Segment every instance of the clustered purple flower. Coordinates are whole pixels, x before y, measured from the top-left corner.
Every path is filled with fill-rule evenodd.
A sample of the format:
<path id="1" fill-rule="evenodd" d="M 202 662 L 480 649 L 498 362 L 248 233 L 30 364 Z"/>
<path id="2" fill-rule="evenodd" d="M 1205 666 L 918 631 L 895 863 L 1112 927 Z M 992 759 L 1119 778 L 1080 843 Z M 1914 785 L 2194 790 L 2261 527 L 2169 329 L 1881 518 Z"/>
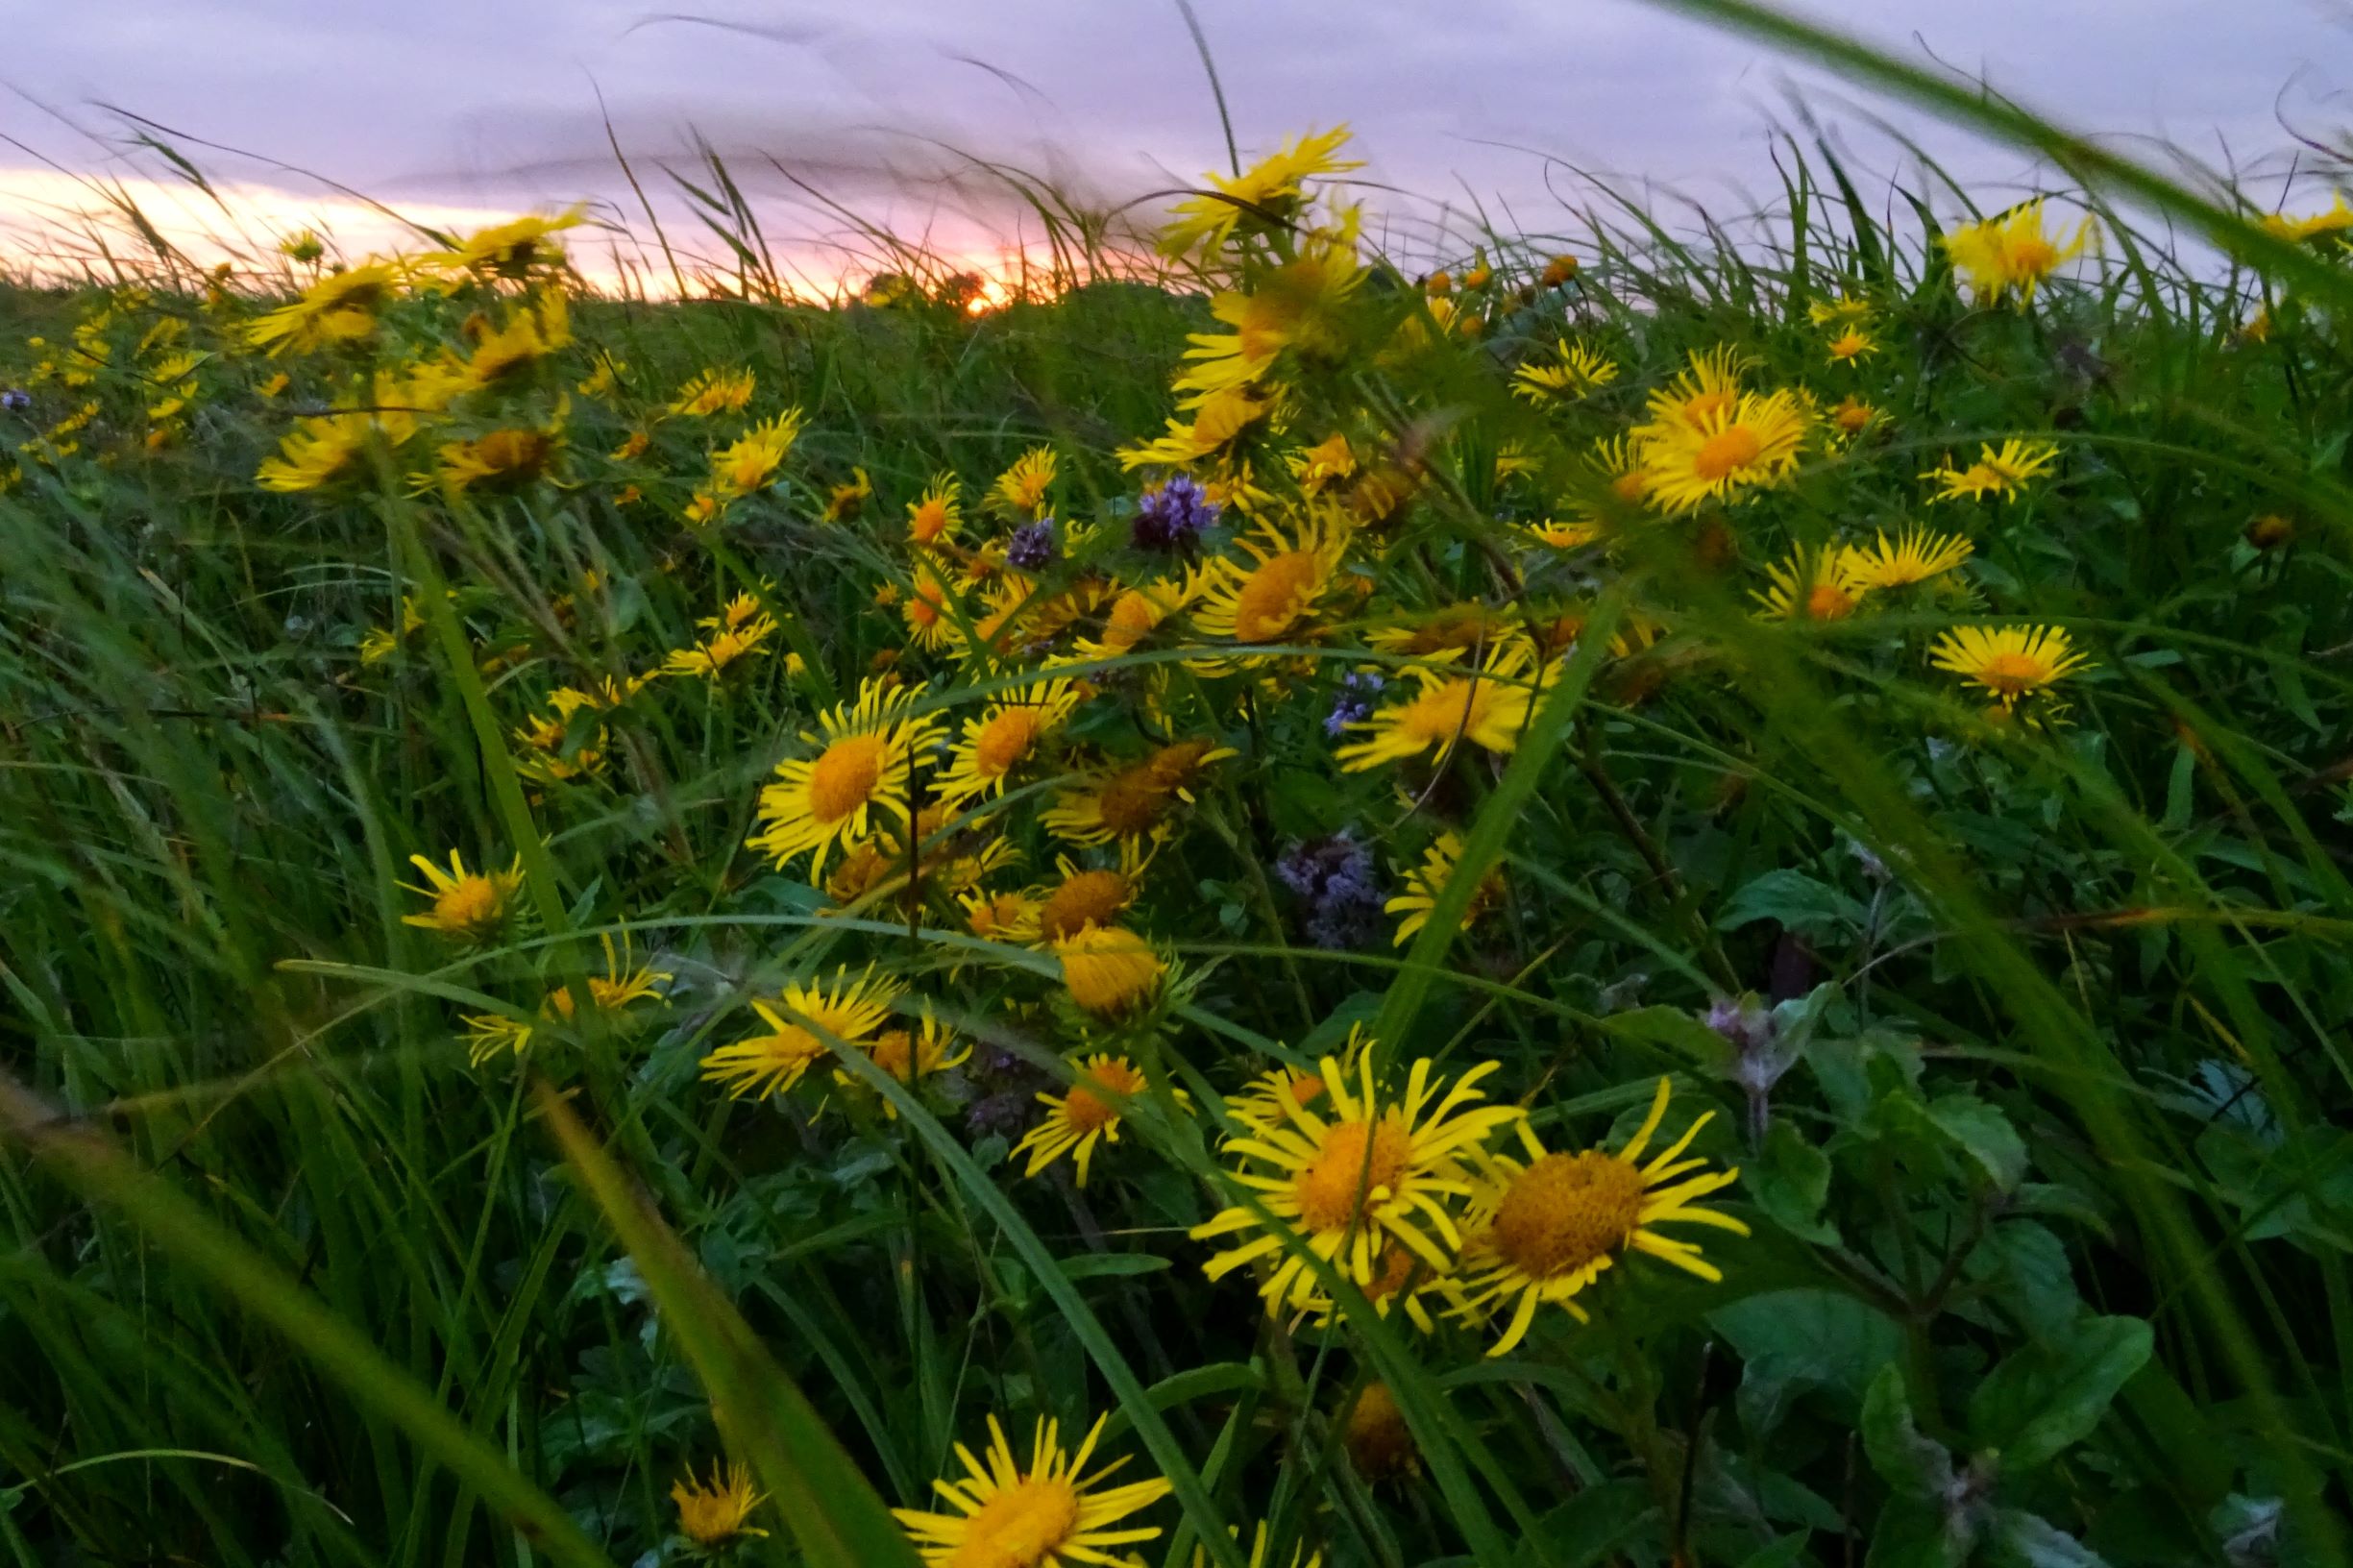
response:
<path id="1" fill-rule="evenodd" d="M 1316 946 L 1328 949 L 1355 948 L 1369 943 L 1382 929 L 1385 899 L 1371 852 L 1345 829 L 1327 837 L 1294 845 L 1276 862 L 1276 875 L 1303 902 L 1305 934 Z"/>
<path id="2" fill-rule="evenodd" d="M 1051 1081 L 1024 1057 L 999 1044 L 985 1042 L 966 1069 L 968 1079 L 979 1093 L 966 1109 L 966 1124 L 975 1136 L 996 1135 L 1017 1138 L 1034 1119 L 1038 1091 Z"/>
<path id="3" fill-rule="evenodd" d="M 1042 518 L 1015 528 L 1008 544 L 1006 559 L 1008 565 L 1017 570 L 1033 572 L 1044 569 L 1055 557 L 1054 519 Z"/>
<path id="4" fill-rule="evenodd" d="M 21 388 L 11 388 L 0 392 L 0 410 L 14 413 L 27 412 L 32 407 L 32 398 L 29 392 Z"/>
<path id="5" fill-rule="evenodd" d="M 1374 711 L 1376 699 L 1386 684 L 1383 677 L 1371 672 L 1352 672 L 1343 675 L 1334 705 L 1323 723 L 1327 736 L 1336 739 L 1341 736 L 1349 724 L 1368 719 Z"/>
<path id="6" fill-rule="evenodd" d="M 1137 549 L 1157 552 L 1190 551 L 1197 548 L 1202 534 L 1219 521 L 1221 505 L 1207 499 L 1200 485 L 1189 477 L 1180 475 L 1169 479 L 1162 488 L 1143 494 L 1131 526 L 1131 541 Z"/>

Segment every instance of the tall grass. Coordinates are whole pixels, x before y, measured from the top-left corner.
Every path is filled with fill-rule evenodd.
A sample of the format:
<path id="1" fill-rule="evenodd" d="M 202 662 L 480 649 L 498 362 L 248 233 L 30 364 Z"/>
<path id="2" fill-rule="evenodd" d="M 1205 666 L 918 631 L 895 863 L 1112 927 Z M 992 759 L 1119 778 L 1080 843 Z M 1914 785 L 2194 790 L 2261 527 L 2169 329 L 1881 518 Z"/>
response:
<path id="1" fill-rule="evenodd" d="M 338 501 L 264 496 L 250 478 L 303 407 L 224 391 L 154 453 L 113 412 L 0 498 L 0 1539 L 16 1559 L 225 1563 L 668 1561 L 687 1554 L 667 1493 L 724 1451 L 755 1474 L 769 1533 L 725 1548 L 758 1560 L 904 1560 L 883 1507 L 928 1507 L 987 1411 L 1019 1427 L 1114 1411 L 1110 1447 L 1174 1486 L 1140 1551 L 1249 1562 L 1260 1519 L 1336 1564 L 2341 1562 L 2353 1482 L 2353 893 L 2347 873 L 2345 355 L 2341 253 L 2267 233 L 2229 193 L 2104 153 L 2047 121 L 1738 0 L 1673 1 L 2044 156 L 2101 223 L 2104 258 L 2026 312 L 1972 307 L 1948 260 L 1945 190 L 1865 191 L 1827 141 L 1791 139 L 1784 190 L 1748 244 L 1628 203 L 1575 215 L 1573 285 L 1536 287 L 1551 241 L 1470 236 L 1495 274 L 1477 341 L 1448 335 L 1410 278 L 1376 267 L 1363 308 L 1384 326 L 1420 320 L 1436 349 L 1400 359 L 1362 344 L 1296 389 L 1298 429 L 1368 418 L 1416 499 L 1365 555 L 1383 597 L 1288 645 L 1287 690 L 1188 670 L 1181 649 L 1094 660 L 1086 673 L 1117 699 L 1084 743 L 1117 755 L 1156 718 L 1144 688 L 1219 714 L 1237 767 L 1206 776 L 1148 916 L 1191 977 L 1166 1026 L 1121 1040 L 1151 1082 L 1084 1188 L 1005 1163 L 1010 1139 L 839 1039 L 792 1109 L 735 1103 L 696 1080 L 777 982 L 859 964 L 915 977 L 978 1043 L 965 1100 L 1022 1104 L 1075 1081 L 1042 989 L 1052 956 L 961 928 L 902 881 L 821 913 L 821 894 L 745 849 L 755 796 L 797 735 L 881 666 L 943 677 L 923 698 L 952 726 L 1020 683 L 1012 671 L 926 664 L 882 583 L 907 586 L 899 510 L 944 470 L 982 484 L 1040 442 L 1063 455 L 1058 516 L 1124 531 L 1138 484 L 1110 455 L 1151 434 L 1213 279 L 1147 258 L 1113 224 L 1008 171 L 1049 237 L 1040 288 L 977 317 L 919 248 L 870 232 L 877 270 L 912 281 L 895 306 L 804 305 L 736 176 L 715 154 L 679 184 L 704 234 L 646 236 L 645 272 L 711 298 L 581 300 L 580 343 L 626 361 L 634 407 L 569 393 L 574 482 L 508 496 L 420 494 L 399 475 Z M 1427 1336 L 1317 1259 L 1335 1328 L 1270 1319 L 1183 1232 L 1220 1206 L 1262 1200 L 1236 1185 L 1225 1099 L 1263 1066 L 1336 1052 L 1355 1024 L 1450 1073 L 1491 1058 L 1552 1148 L 1622 1136 L 1674 1079 L 1724 1114 L 1697 1148 L 1746 1168 L 1732 1200 L 1754 1236 L 1711 1245 L 1719 1286 L 1624 1260 L 1590 1303 L 1506 1359 L 1454 1321 Z M 1526 508 L 1498 453 L 1524 457 L 1548 502 L 1591 491 L 1582 442 L 1502 374 L 1565 334 L 1609 344 L 1634 407 L 1693 352 L 1733 342 L 1774 381 L 1831 385 L 1807 308 L 1853 293 L 1876 304 L 1885 428 L 1713 532 L 1630 532 L 1609 557 L 1530 566 L 1497 519 Z M 1342 670 L 1388 668 L 1368 632 L 1445 603 L 1575 603 L 1587 617 L 1507 761 L 1442 772 L 1402 797 L 1387 775 L 1342 774 L 1319 721 Z M 1985 439 L 2047 437 L 2063 478 L 1975 517 L 1975 601 L 1821 624 L 1762 624 L 1748 592 L 1785 546 L 1892 527 L 1919 507 L 1913 475 Z M 691 374 L 734 365 L 808 416 L 787 485 L 721 530 L 677 523 L 701 459 L 694 431 L 661 426 L 625 505 L 600 456 Z M 776 655 L 710 684 L 667 679 L 605 742 L 605 783 L 550 781 L 514 728 L 555 683 L 625 677 L 748 591 L 779 622 Z M 1458 832 L 1461 854 L 1409 943 L 1316 946 L 1270 870 L 1283 851 L 1345 825 L 1408 861 L 1435 822 Z M 2098 668 L 2047 736 L 1996 731 L 1920 656 L 1955 618 L 2068 627 Z M 521 857 L 528 913 L 498 943 L 456 950 L 408 923 L 412 854 Z M 576 999 L 564 1045 L 471 1066 L 455 1020 Z M 602 942 L 673 977 L 642 1034 L 601 1022 Z M 1347 1414 L 1372 1381 L 1395 1398 L 1417 1457 L 1385 1477 Z M 102 300 L 93 288 L 0 300 L 53 356 Z M 157 245 L 144 311 L 206 327 L 201 269 Z M 1069 777 L 1032 779 L 942 833 L 1023 822 Z M 830 486 L 863 471 L 876 500 L 846 527 L 816 522 Z M 2226 259 L 2182 257 L 2141 214 L 2179 224 Z M 1709 1026 L 1711 1003 L 1752 998 L 1772 1023 Z M 424 626 L 363 665 L 367 627 Z M 39 388 L 45 424 L 81 393 Z"/>

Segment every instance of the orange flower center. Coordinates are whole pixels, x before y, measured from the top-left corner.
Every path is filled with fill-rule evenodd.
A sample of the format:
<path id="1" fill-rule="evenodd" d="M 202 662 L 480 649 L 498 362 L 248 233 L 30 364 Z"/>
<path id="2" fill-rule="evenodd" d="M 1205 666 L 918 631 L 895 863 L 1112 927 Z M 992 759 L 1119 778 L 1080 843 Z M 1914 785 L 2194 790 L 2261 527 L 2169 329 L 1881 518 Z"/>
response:
<path id="1" fill-rule="evenodd" d="M 1003 708 L 986 722 L 974 745 L 975 770 L 985 778 L 1000 778 L 1027 754 L 1043 729 L 1043 717 L 1038 709 L 1027 707 Z"/>
<path id="2" fill-rule="evenodd" d="M 1733 404 L 1733 395 L 1730 391 L 1713 390 L 1698 393 L 1686 402 L 1683 408 L 1683 416 L 1687 423 L 1697 426 L 1715 416 L 1728 411 Z"/>
<path id="3" fill-rule="evenodd" d="M 2002 250 L 2002 265 L 2011 277 L 2022 279 L 2040 279 L 2055 269 L 2060 259 L 2057 248 L 2039 235 L 2005 240 Z"/>
<path id="4" fill-rule="evenodd" d="M 467 932 L 479 930 L 496 923 L 503 912 L 503 895 L 490 877 L 481 875 L 471 875 L 459 879 L 436 896 L 433 919 L 445 930 Z"/>
<path id="5" fill-rule="evenodd" d="M 1140 1092 L 1145 1085 L 1141 1074 L 1124 1062 L 1113 1059 L 1087 1070 L 1080 1084 L 1071 1088 L 1065 1101 L 1064 1117 L 1073 1130 L 1083 1135 L 1095 1132 L 1119 1119 L 1119 1104 L 1089 1090 L 1088 1082 L 1121 1097 Z"/>
<path id="6" fill-rule="evenodd" d="M 1803 606 L 1805 618 L 1821 621 L 1836 621 L 1850 616 L 1857 607 L 1858 600 L 1834 584 L 1821 583 L 1813 586 L 1807 594 Z"/>
<path id="7" fill-rule="evenodd" d="M 1294 1193 L 1304 1222 L 1312 1231 L 1339 1231 L 1360 1220 L 1368 1205 L 1387 1201 L 1411 1163 L 1410 1138 L 1402 1120 L 1391 1112 L 1376 1124 L 1360 1120 L 1341 1121 L 1327 1133 L 1317 1153 L 1294 1179 Z"/>
<path id="8" fill-rule="evenodd" d="M 1166 810 L 1172 787 L 1164 782 L 1150 763 L 1122 772 L 1105 783 L 1099 794 L 1099 816 L 1105 829 L 1121 837 L 1139 836 L 1151 828 Z"/>
<path id="9" fill-rule="evenodd" d="M 1491 1225 L 1490 1241 L 1504 1261 L 1539 1282 L 1580 1269 L 1623 1249 L 1638 1228 L 1645 1187 L 1639 1168 L 1609 1153 L 1588 1152 L 1546 1155 L 1512 1179 Z"/>
<path id="10" fill-rule="evenodd" d="M 1701 478 L 1709 481 L 1721 480 L 1755 462 L 1761 452 L 1761 444 L 1754 432 L 1744 425 L 1734 424 L 1710 436 L 1703 445 L 1693 460 L 1694 473 Z"/>
<path id="11" fill-rule="evenodd" d="M 2044 662 L 2030 654 L 2014 651 L 2001 651 L 1987 658 L 1978 673 L 1978 679 L 1987 687 L 2006 697 L 2015 698 L 2042 685 L 2047 679 L 2047 670 Z"/>
<path id="12" fill-rule="evenodd" d="M 1060 941 L 1078 933 L 1090 925 L 1110 926 L 1134 898 L 1134 890 L 1125 876 L 1115 870 L 1090 870 L 1069 876 L 1046 900 L 1040 912 L 1040 933 L 1046 941 Z"/>
<path id="13" fill-rule="evenodd" d="M 861 735 L 835 741 L 817 761 L 809 776 L 808 792 L 812 815 L 821 823 L 832 824 L 846 819 L 870 800 L 881 778 L 885 748 L 879 737 Z"/>
<path id="14" fill-rule="evenodd" d="M 1162 617 L 1160 607 L 1150 596 L 1142 592 L 1131 590 L 1117 600 L 1107 617 L 1104 643 L 1107 648 L 1119 652 L 1127 651 L 1158 625 Z"/>
<path id="15" fill-rule="evenodd" d="M 1386 1385 L 1374 1382 L 1363 1388 L 1346 1417 L 1342 1434 L 1352 1461 L 1366 1480 L 1380 1480 L 1402 1473 L 1413 1466 L 1415 1454 L 1411 1433 Z"/>
<path id="16" fill-rule="evenodd" d="M 1068 1482 L 1028 1476 L 997 1493 L 968 1518 L 962 1540 L 943 1559 L 939 1568 L 1035 1568 L 1064 1546 L 1078 1529 L 1081 1507 L 1076 1490 Z"/>
<path id="17" fill-rule="evenodd" d="M 1316 555 L 1309 551 L 1293 551 L 1271 556 L 1253 573 L 1236 597 L 1235 632 L 1238 640 L 1255 643 L 1274 641 L 1292 626 L 1306 611 L 1311 601 L 1321 575 Z"/>
<path id="18" fill-rule="evenodd" d="M 935 543 L 942 535 L 949 523 L 944 503 L 938 501 L 925 501 L 917 507 L 909 520 L 909 535 L 916 543 L 926 545 Z"/>

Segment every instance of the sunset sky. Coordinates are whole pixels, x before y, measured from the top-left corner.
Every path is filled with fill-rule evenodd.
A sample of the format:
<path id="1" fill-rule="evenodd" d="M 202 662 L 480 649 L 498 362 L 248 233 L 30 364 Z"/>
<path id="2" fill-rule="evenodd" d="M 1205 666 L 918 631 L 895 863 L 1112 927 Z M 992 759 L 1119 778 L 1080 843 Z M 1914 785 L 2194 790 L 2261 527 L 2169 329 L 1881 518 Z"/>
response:
<path id="1" fill-rule="evenodd" d="M 1108 200 L 1188 183 L 1224 157 L 1206 80 L 1175 7 L 1104 0 L 1000 0 L 985 7 L 909 0 L 734 0 L 688 14 L 613 0 L 409 0 L 399 7 L 294 0 L 93 0 L 23 10 L 12 20 L 11 96 L 0 109 L 0 182 L 19 229 L 77 197 L 40 159 L 69 171 L 157 172 L 155 159 L 124 162 L 122 109 L 170 128 L 212 176 L 234 183 L 266 228 L 314 214 L 348 229 L 321 178 L 451 223 L 578 198 L 625 201 L 602 115 L 653 184 L 699 132 L 770 207 L 780 233 L 838 233 L 840 223 L 810 210 L 768 159 L 901 232 L 929 225 L 952 244 L 985 245 L 1001 213 L 944 194 L 934 177 L 968 157 L 1006 162 Z M 1737 211 L 1771 182 L 1764 136 L 1800 71 L 1756 47 L 1625 0 L 1198 0 L 1246 155 L 1308 128 L 1347 120 L 1395 212 L 1477 201 L 1508 208 L 1510 227 L 1545 231 L 1577 183 L 1546 159 Z M 2342 8 L 2301 0 L 2249 0 L 2218 27 L 2211 0 L 1875 0 L 1871 6 L 1809 7 L 1924 61 L 1934 56 L 2084 130 L 2169 140 L 2210 160 L 2254 161 L 2290 144 L 2277 115 L 2324 135 L 2339 119 L 2349 34 Z M 1995 195 L 2030 172 L 2025 159 L 1907 119 L 1932 148 Z M 1898 157 L 1865 123 L 1877 105 L 1842 90 L 1826 110 L 1873 173 L 1894 173 Z"/>

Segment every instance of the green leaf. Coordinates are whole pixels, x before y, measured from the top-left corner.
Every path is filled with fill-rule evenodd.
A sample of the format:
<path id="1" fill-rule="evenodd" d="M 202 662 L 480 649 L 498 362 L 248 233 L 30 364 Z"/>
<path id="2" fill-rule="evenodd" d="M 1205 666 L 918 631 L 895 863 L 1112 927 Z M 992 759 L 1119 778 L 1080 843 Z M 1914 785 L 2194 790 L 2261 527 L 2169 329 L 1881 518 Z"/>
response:
<path id="1" fill-rule="evenodd" d="M 1831 1163 L 1826 1154 L 1810 1142 L 1788 1120 L 1776 1120 L 1769 1128 L 1758 1157 L 1744 1167 L 1745 1182 L 1760 1210 L 1791 1235 L 1820 1245 L 1837 1245 L 1840 1238 L 1836 1228 L 1821 1218 L 1831 1180 Z"/>
<path id="2" fill-rule="evenodd" d="M 1718 929 L 1730 930 L 1761 920 L 1775 920 L 1793 931 L 1809 937 L 1829 938 L 1850 935 L 1863 928 L 1867 913 L 1861 902 L 1807 874 L 1789 867 L 1765 872 L 1734 892 L 1726 901 L 1716 922 Z"/>
<path id="3" fill-rule="evenodd" d="M 2033 1513 L 2017 1510 L 2003 1510 L 1996 1516 L 1992 1533 L 1996 1550 L 2028 1568 L 2108 1568 L 2107 1560 L 2073 1537 Z"/>
<path id="4" fill-rule="evenodd" d="M 1095 1277 L 1130 1277 L 1164 1271 L 1173 1266 L 1171 1260 L 1164 1256 L 1137 1253 L 1106 1253 L 1102 1254 L 1084 1254 L 1059 1260 L 1063 1275 L 1073 1280 Z"/>
<path id="5" fill-rule="evenodd" d="M 1604 1020 L 1604 1026 L 1610 1034 L 1665 1047 L 1713 1078 L 1732 1078 L 1737 1059 L 1730 1042 L 1685 1009 L 1667 1006 L 1651 1006 L 1611 1016 Z"/>
<path id="6" fill-rule="evenodd" d="M 1970 1435 L 1977 1447 L 1998 1451 L 2004 1470 L 2018 1472 L 2039 1467 L 2093 1433 L 2122 1384 L 2149 1359 L 2154 1341 L 2149 1324 L 2140 1318 L 2088 1317 L 2067 1338 L 2038 1342 L 2012 1354 L 1979 1384 L 1970 1402 Z"/>
<path id="7" fill-rule="evenodd" d="M 1968 1560 L 1974 1537 L 1936 1505 L 1921 1498 L 1901 1497 L 1892 1499 L 1879 1512 L 1866 1559 L 1866 1568 L 1958 1568 Z"/>
<path id="8" fill-rule="evenodd" d="M 1852 1417 L 1875 1373 L 1902 1352 L 1902 1334 L 1888 1317 L 1853 1297 L 1824 1289 L 1801 1288 L 1760 1293 L 1715 1310 L 1707 1320 L 1742 1356 L 1745 1373 L 1736 1400 L 1744 1426 L 1760 1437 L 1777 1426 L 1790 1401 L 1810 1388 L 1832 1393 L 1843 1415 Z"/>
<path id="9" fill-rule="evenodd" d="M 2023 1179 L 2028 1163 L 2024 1143 L 2006 1116 L 1997 1108 L 1967 1093 L 1941 1096 L 1928 1104 L 1928 1118 L 1967 1153 L 2000 1192 L 2013 1191 Z"/>
<path id="10" fill-rule="evenodd" d="M 1919 1432 L 1914 1421 L 1900 1366 L 1891 1362 L 1881 1367 L 1872 1381 L 1863 1405 L 1860 1432 L 1865 1452 L 1875 1471 L 1896 1490 L 1922 1499 L 1946 1497 L 1956 1476 L 1949 1449 Z"/>

